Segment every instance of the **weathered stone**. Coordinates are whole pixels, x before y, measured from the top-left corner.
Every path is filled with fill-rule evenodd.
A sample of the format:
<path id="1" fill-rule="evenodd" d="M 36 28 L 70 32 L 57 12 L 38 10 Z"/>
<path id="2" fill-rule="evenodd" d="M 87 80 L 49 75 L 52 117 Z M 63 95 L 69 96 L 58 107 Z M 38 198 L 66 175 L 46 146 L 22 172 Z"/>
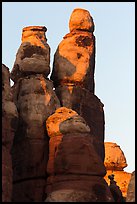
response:
<path id="1" fill-rule="evenodd" d="M 112 202 L 114 201 L 112 197 L 108 187 L 104 179 L 101 178 L 103 177 L 96 176 L 90 177 L 92 176 L 82 175 L 65 174 L 67 175 L 60 174 L 62 175 L 55 175 L 54 178 L 54 185 L 50 186 L 47 179 L 47 190 L 49 190 L 49 192 L 47 196 L 46 202 L 58 201 L 59 202 L 63 201 L 72 202 L 70 201 L 79 202 L 85 201 L 88 202 Z M 52 192 L 51 190 L 52 188 Z M 85 196 L 86 194 L 86 198 Z"/>
<path id="2" fill-rule="evenodd" d="M 108 201 L 112 199 L 107 184 L 103 178 L 106 172 L 104 165 L 101 159 L 96 152 L 94 148 L 92 135 L 90 135 L 90 129 L 83 118 L 74 111 L 65 107 L 60 107 L 62 108 L 57 109 L 55 113 L 48 118 L 46 122 L 47 131 L 49 135 L 50 139 L 49 146 L 49 158 L 48 162 L 47 171 L 49 176 L 47 180 L 47 185 L 46 190 L 47 198 L 46 202 L 53 201 L 50 198 L 54 192 L 58 191 L 59 193 L 57 197 L 55 195 L 55 201 L 75 201 L 85 200 L 85 193 L 87 196 L 87 201 L 96 200 L 101 202 L 101 199 L 108 200 Z M 72 199 L 71 194 L 72 193 L 68 194 L 68 191 L 62 198 L 62 191 L 69 189 L 76 193 L 76 197 Z M 96 191 L 98 187 L 102 193 L 103 198 L 99 196 L 98 192 L 94 193 L 94 186 L 96 186 Z M 98 179 L 94 181 L 95 177 L 100 177 L 100 183 L 98 183 Z M 76 190 L 84 192 L 81 195 L 80 197 L 78 191 Z M 93 191 L 88 192 L 91 188 Z"/>
<path id="3" fill-rule="evenodd" d="M 92 138 L 90 134 L 82 133 L 78 133 L 80 132 L 74 133 L 73 132 L 69 134 L 64 133 L 62 140 L 58 146 L 59 147 L 56 147 L 54 163 L 54 167 L 56 174 L 75 174 L 79 175 L 80 174 L 84 174 L 94 176 L 92 175 L 104 176 L 106 172 L 104 165 L 100 158 L 97 154 L 95 150 L 92 142 Z M 54 142 L 53 139 L 52 142 Z"/>
<path id="4" fill-rule="evenodd" d="M 109 142 L 105 142 L 105 157 L 104 164 L 106 168 L 107 172 L 107 173 L 104 178 L 109 185 L 110 182 L 108 178 L 109 175 L 114 174 L 115 180 L 121 191 L 124 198 L 126 198 L 127 194 L 127 190 L 130 178 L 131 178 L 131 173 L 126 172 L 123 170 L 127 165 L 126 159 L 124 154 L 120 147 L 120 146 L 115 143 Z"/>
<path id="5" fill-rule="evenodd" d="M 7 180 L 7 176 L 5 177 L 6 176 L 2 176 L 2 202 L 11 202 L 12 188 L 12 182 L 9 180 Z"/>
<path id="6" fill-rule="evenodd" d="M 46 180 L 41 178 L 36 178 L 38 179 L 32 179 L 21 181 L 18 183 L 14 183 L 13 185 L 13 189 L 12 202 L 41 202 L 45 200 L 46 196 L 44 191 L 46 186 Z"/>
<path id="7" fill-rule="evenodd" d="M 127 168 L 127 164 L 125 156 L 119 145 L 118 145 L 115 143 L 109 142 L 105 142 L 105 159 L 104 163 L 107 170 L 123 170 L 126 166 Z"/>
<path id="8" fill-rule="evenodd" d="M 90 32 L 93 32 L 94 30 L 94 24 L 93 19 L 90 14 L 89 11 L 85 10 L 86 9 L 77 8 L 75 9 L 74 9 L 70 17 L 69 24 L 69 28 L 71 32 L 74 30 L 82 30 Z"/>
<path id="9" fill-rule="evenodd" d="M 10 153 L 13 142 L 14 135 L 16 128 L 18 117 L 18 113 L 15 105 L 13 101 L 10 84 L 9 69 L 4 65 L 2 65 L 2 202 L 11 202 L 12 188 L 12 164 L 11 155 Z"/>
<path id="10" fill-rule="evenodd" d="M 62 85 L 67 85 L 71 84 L 76 86 L 80 86 L 85 88 L 89 90 L 93 93 L 94 93 L 94 77 L 95 57 L 95 38 L 93 34 L 88 32 L 80 31 L 75 31 L 68 34 L 66 35 L 59 45 L 54 56 L 53 70 L 52 71 L 51 78 L 54 82 L 55 87 L 56 87 L 61 84 Z"/>
<path id="11" fill-rule="evenodd" d="M 115 180 L 121 191 L 124 198 L 126 198 L 127 194 L 127 190 L 129 182 L 131 177 L 131 173 L 130 173 L 123 171 L 119 170 L 121 171 L 115 170 L 107 170 L 107 172 L 104 178 L 108 184 L 109 186 L 110 182 L 108 178 L 109 175 L 114 174 L 115 178 Z"/>
<path id="12" fill-rule="evenodd" d="M 30 26 L 23 29 L 22 37 L 22 41 L 21 46 L 20 46 L 16 55 L 16 59 L 11 73 L 11 78 L 15 83 L 21 77 L 32 74 L 36 74 L 39 73 L 45 75 L 43 76 L 48 76 L 50 72 L 50 48 L 48 44 L 47 45 L 47 40 L 45 36 L 46 27 L 42 26 Z"/>
<path id="13" fill-rule="evenodd" d="M 15 100 L 20 113 L 20 117 L 19 121 L 20 123 L 19 128 L 19 132 L 21 127 L 22 130 L 20 135 L 20 139 L 23 137 L 27 137 L 31 139 L 43 139 L 45 136 L 45 122 L 48 117 L 53 113 L 54 113 L 57 108 L 60 107 L 60 103 L 55 93 L 52 88 L 53 86 L 51 81 L 47 80 L 41 75 L 31 76 L 20 79 L 13 88 L 14 93 L 14 89 L 18 92 L 14 98 Z M 19 87 L 16 89 L 16 85 Z"/>
<path id="14" fill-rule="evenodd" d="M 94 140 L 93 142 L 95 146 L 95 148 L 97 152 L 104 162 L 104 124 L 105 126 L 104 117 L 104 113 L 103 106 L 104 106 L 98 97 L 90 92 L 86 89 L 82 88 L 78 86 L 73 86 L 69 88 L 69 87 L 64 85 L 62 86 L 57 87 L 55 91 L 60 101 L 61 105 L 74 110 L 81 116 L 83 117 L 87 124 L 90 128 L 92 136 L 93 134 L 94 136 Z"/>
<path id="15" fill-rule="evenodd" d="M 58 136 L 62 135 L 60 128 L 60 124 L 67 119 L 72 117 L 73 116 L 77 116 L 78 114 L 74 111 L 65 107 L 61 107 L 57 109 L 56 109 L 55 113 L 48 117 L 48 119 L 46 121 L 46 127 L 48 132 L 48 136 L 50 137 L 54 137 L 60 135 Z"/>
<path id="16" fill-rule="evenodd" d="M 12 100 L 11 88 L 10 85 L 10 75 L 8 67 L 6 67 L 3 63 L 2 66 L 2 100 Z"/>
<path id="17" fill-rule="evenodd" d="M 19 121 L 16 133 L 14 139 L 12 150 L 13 172 L 13 179 L 15 186 L 13 189 L 13 202 L 26 202 L 35 201 L 33 202 L 43 201 L 43 194 L 46 183 L 47 173 L 48 149 L 48 140 L 47 133 L 45 125 L 46 120 L 56 109 L 60 107 L 60 103 L 53 89 L 53 85 L 51 81 L 46 78 L 50 71 L 50 48 L 48 44 L 45 35 L 46 28 L 42 26 L 31 26 L 23 29 L 22 36 L 22 43 L 17 53 L 15 62 L 11 74 L 11 79 L 15 82 L 12 88 L 13 97 L 19 112 Z M 31 185 L 40 179 L 43 180 L 44 186 L 40 185 L 38 190 L 36 185 Z M 31 187 L 33 189 L 28 190 L 27 187 Z M 23 184 L 26 180 L 28 182 Z"/>
<path id="18" fill-rule="evenodd" d="M 131 176 L 128 186 L 127 193 L 126 202 L 135 202 L 135 171 L 133 171 L 131 175 Z"/>
<path id="19" fill-rule="evenodd" d="M 13 180 L 15 182 L 23 179 L 27 179 L 41 177 L 45 177 L 46 179 L 46 170 L 47 166 L 46 166 L 48 159 L 48 140 L 35 140 L 23 139 L 23 140 L 13 145 L 12 152 L 13 170 L 14 171 Z"/>

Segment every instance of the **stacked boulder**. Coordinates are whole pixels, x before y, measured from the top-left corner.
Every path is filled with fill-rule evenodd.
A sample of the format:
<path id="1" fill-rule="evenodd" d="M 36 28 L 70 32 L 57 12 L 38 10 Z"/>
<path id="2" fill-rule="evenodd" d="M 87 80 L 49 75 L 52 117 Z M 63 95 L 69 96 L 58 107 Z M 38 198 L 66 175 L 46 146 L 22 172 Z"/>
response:
<path id="1" fill-rule="evenodd" d="M 103 105 L 99 99 L 94 93 L 94 81 L 95 59 L 95 37 L 93 33 L 94 31 L 94 23 L 92 18 L 90 14 L 87 10 L 78 8 L 73 11 L 70 18 L 69 25 L 70 33 L 64 36 L 64 38 L 59 45 L 54 56 L 53 70 L 51 76 L 51 78 L 54 83 L 56 93 L 61 103 L 61 105 L 74 110 L 81 116 L 83 117 L 88 125 L 92 131 L 91 134 L 94 136 L 93 143 L 98 154 L 104 162 L 104 114 Z"/>
<path id="2" fill-rule="evenodd" d="M 18 128 L 15 135 L 12 151 L 13 171 L 13 202 L 39 202 L 45 199 L 44 189 L 45 190 L 47 174 L 46 172 L 48 157 L 48 138 L 46 129 L 45 124 L 46 119 L 60 107 L 60 103 L 53 89 L 53 85 L 51 81 L 47 78 L 50 72 L 50 48 L 47 42 L 45 35 L 46 27 L 42 26 L 30 26 L 23 29 L 21 46 L 19 48 L 17 53 L 16 58 L 11 74 L 11 78 L 14 82 L 12 89 L 14 96 L 14 100 L 16 104 L 19 114 L 19 121 Z"/>
<path id="3" fill-rule="evenodd" d="M 113 199 L 106 182 L 103 178 L 106 172 L 103 161 L 101 159 L 94 148 L 93 139 L 92 135 L 90 133 L 90 129 L 83 118 L 78 114 L 74 111 L 65 107 L 60 107 L 62 108 L 57 109 L 55 113 L 48 118 L 46 122 L 47 131 L 50 138 L 49 147 L 49 157 L 47 169 L 48 176 L 46 190 L 47 198 L 44 202 L 113 202 Z"/>
<path id="4" fill-rule="evenodd" d="M 109 181 L 110 183 L 108 176 L 112 174 L 114 174 L 115 181 L 116 181 L 121 191 L 124 198 L 126 198 L 127 194 L 128 185 L 131 177 L 131 173 L 124 171 L 124 168 L 127 167 L 127 164 L 125 156 L 119 145 L 118 145 L 115 143 L 109 142 L 105 142 L 105 157 L 104 164 L 106 168 L 107 172 L 107 173 L 104 177 L 109 186 Z"/>
<path id="5" fill-rule="evenodd" d="M 11 150 L 13 142 L 14 136 L 16 129 L 18 121 L 18 113 L 15 105 L 13 101 L 10 84 L 10 75 L 9 70 L 3 63 L 2 66 L 2 202 L 11 202 L 12 192 L 12 175 L 13 177 L 12 167 Z"/>

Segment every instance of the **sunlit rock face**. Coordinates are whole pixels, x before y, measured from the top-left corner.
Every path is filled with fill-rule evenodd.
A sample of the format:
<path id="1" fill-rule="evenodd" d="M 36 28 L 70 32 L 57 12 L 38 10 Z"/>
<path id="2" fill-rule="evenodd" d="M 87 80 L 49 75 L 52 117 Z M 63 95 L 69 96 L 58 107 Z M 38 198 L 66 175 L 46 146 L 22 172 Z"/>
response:
<path id="1" fill-rule="evenodd" d="M 131 173 L 124 171 L 124 168 L 127 167 L 127 164 L 125 156 L 119 145 L 118 145 L 115 143 L 109 142 L 105 142 L 105 157 L 104 164 L 106 168 L 107 172 L 106 176 L 104 177 L 108 184 L 109 184 L 109 182 L 108 175 L 113 174 L 114 174 L 114 179 L 117 183 L 117 184 L 122 192 L 123 197 L 125 197 L 126 199 L 127 194 L 127 190 L 130 178 L 131 178 Z"/>
<path id="2" fill-rule="evenodd" d="M 6 67 L 3 63 L 2 66 L 2 202 L 11 202 L 12 192 L 12 184 L 13 180 L 12 178 L 13 174 L 12 167 L 11 150 L 13 142 L 15 132 L 18 121 L 18 114 L 17 109 L 13 101 L 10 84 L 10 75 L 8 67 Z"/>
<path id="3" fill-rule="evenodd" d="M 13 172 L 13 181 L 14 181 L 12 198 L 13 202 L 38 202 L 43 201 L 45 197 L 44 190 L 46 186 L 46 182 L 47 174 L 46 170 L 47 168 L 49 139 L 48 138 L 46 129 L 45 124 L 46 119 L 52 114 L 54 113 L 56 109 L 60 107 L 60 103 L 53 89 L 53 82 L 46 78 L 49 72 L 49 47 L 46 43 L 46 37 L 44 36 L 46 28 L 37 26 L 32 26 L 24 29 L 23 30 L 21 47 L 19 48 L 13 68 L 11 73 L 11 77 L 15 82 L 12 88 L 15 103 L 19 112 L 19 122 L 15 136 L 12 150 Z"/>
<path id="4" fill-rule="evenodd" d="M 84 10 L 86 9 L 77 8 L 75 9 L 74 9 L 70 17 L 69 26 L 70 31 L 77 30 L 82 30 L 90 32 L 93 32 L 94 30 L 94 24 L 93 19 L 89 12 L 90 11 Z"/>
<path id="5" fill-rule="evenodd" d="M 94 31 L 94 23 L 92 18 L 90 14 L 87 10 L 78 8 L 79 9 L 74 9 L 70 17 L 69 24 L 70 33 L 66 34 L 63 39 L 60 43 L 55 53 L 54 57 L 53 70 L 51 76 L 55 87 L 55 91 L 60 101 L 61 105 L 74 110 L 81 116 L 82 116 L 92 131 L 91 133 L 94 137 L 93 141 L 96 152 L 101 158 L 103 162 L 105 153 L 104 150 L 104 124 L 105 126 L 103 104 L 97 97 L 94 93 L 94 81 L 95 59 L 95 37 L 93 33 Z"/>
<path id="6" fill-rule="evenodd" d="M 126 202 L 135 202 L 135 171 L 133 171 L 131 175 L 130 181 L 129 181 L 127 193 Z"/>
<path id="7" fill-rule="evenodd" d="M 16 55 L 16 59 L 11 73 L 11 79 L 15 82 L 21 77 L 27 76 L 33 74 L 42 74 L 46 77 L 49 75 L 50 71 L 50 65 L 49 67 L 50 61 L 50 48 L 48 44 L 47 45 L 47 40 L 45 35 L 46 29 L 47 31 L 46 27 L 42 26 L 30 26 L 25 28 L 24 28 L 22 32 L 22 42 L 18 50 Z"/>
<path id="8" fill-rule="evenodd" d="M 70 17 L 70 33 L 64 36 L 64 38 L 59 45 L 55 54 L 54 58 L 53 71 L 51 77 L 51 78 L 54 82 L 55 86 L 57 86 L 60 84 L 69 84 L 77 85 L 81 87 L 86 88 L 92 92 L 93 94 L 94 92 L 94 78 L 95 56 L 95 38 L 92 32 L 87 29 L 88 30 L 85 30 L 84 25 L 85 22 L 87 22 L 87 18 L 91 20 L 91 16 L 90 16 L 88 11 L 81 9 L 82 10 L 78 9 L 79 10 L 75 10 L 74 15 L 72 12 L 72 17 Z M 76 19 L 78 19 L 78 23 L 79 25 L 79 21 L 83 22 L 83 25 L 80 30 L 78 25 L 77 27 Z M 73 29 L 73 23 L 74 21 L 74 25 L 75 29 Z M 90 24 L 94 24 L 92 23 L 90 22 Z"/>
<path id="9" fill-rule="evenodd" d="M 47 168 L 47 172 L 49 176 L 47 180 L 47 184 L 46 191 L 47 197 L 46 202 L 59 201 L 63 201 L 67 202 L 75 201 L 79 202 L 84 201 L 111 201 L 113 200 L 109 191 L 109 189 L 104 179 L 103 178 L 106 172 L 104 165 L 101 159 L 96 152 L 94 146 L 93 141 L 93 137 L 90 133 L 90 129 L 85 120 L 76 112 L 71 109 L 64 107 L 60 107 L 62 108 L 57 109 L 55 113 L 48 118 L 46 122 L 47 131 L 50 138 L 49 145 L 49 158 Z M 100 197 L 100 192 L 103 194 Z"/>

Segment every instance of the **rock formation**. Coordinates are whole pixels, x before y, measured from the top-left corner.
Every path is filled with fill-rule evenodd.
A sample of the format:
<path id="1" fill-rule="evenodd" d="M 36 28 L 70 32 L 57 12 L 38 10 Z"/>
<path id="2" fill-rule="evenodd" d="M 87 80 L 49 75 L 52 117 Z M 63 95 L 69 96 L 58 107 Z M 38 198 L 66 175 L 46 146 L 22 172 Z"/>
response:
<path id="1" fill-rule="evenodd" d="M 14 136 L 18 120 L 18 113 L 15 105 L 13 101 L 10 84 L 10 75 L 9 70 L 3 63 L 2 66 L 2 202 L 11 202 L 12 190 L 12 175 L 13 177 L 12 167 L 11 150 Z"/>
<path id="2" fill-rule="evenodd" d="M 127 193 L 126 202 L 135 202 L 135 171 L 133 171 L 131 175 L 131 176 L 128 186 Z"/>
<path id="3" fill-rule="evenodd" d="M 46 191 L 47 197 L 46 202 L 84 202 L 109 202 L 113 201 L 112 197 L 107 184 L 103 178 L 106 172 L 103 162 L 99 156 L 95 151 L 93 141 L 93 137 L 90 133 L 90 129 L 83 118 L 74 111 L 65 107 L 60 107 L 62 108 L 57 109 L 55 113 L 48 118 L 46 122 L 47 131 L 50 138 L 49 147 L 49 158 L 48 162 L 47 171 L 48 175 Z"/>
<path id="4" fill-rule="evenodd" d="M 125 156 L 119 145 L 118 145 L 115 143 L 109 142 L 105 142 L 105 159 L 104 164 L 106 168 L 107 172 L 107 173 L 104 178 L 108 184 L 110 183 L 108 177 L 109 175 L 114 174 L 115 178 L 115 182 L 116 181 L 118 186 L 119 186 L 121 191 L 124 198 L 126 198 L 127 194 L 127 190 L 129 182 L 131 177 L 131 173 L 124 171 L 124 168 L 127 167 L 127 164 Z"/>
<path id="5" fill-rule="evenodd" d="M 46 119 L 58 108 L 60 107 L 60 103 L 53 90 L 53 85 L 51 81 L 46 78 L 51 70 L 49 65 L 50 61 L 50 49 L 45 36 L 46 27 L 40 26 L 31 26 L 23 29 L 21 46 L 19 48 L 17 53 L 16 58 L 11 74 L 11 78 L 14 82 L 14 86 L 12 88 L 14 95 L 14 100 L 16 104 L 19 114 L 19 121 L 18 128 L 15 135 L 14 142 L 12 150 L 13 172 L 13 202 L 39 202 L 45 200 L 44 189 L 45 191 L 47 173 L 46 172 L 48 157 L 48 139 L 45 124 Z"/>
<path id="6" fill-rule="evenodd" d="M 95 37 L 93 33 L 94 29 L 94 23 L 92 18 L 90 14 L 87 10 L 81 9 L 74 9 L 71 15 L 69 23 L 70 33 L 64 36 L 64 38 L 59 45 L 54 56 L 53 70 L 51 76 L 54 83 L 56 93 L 59 99 L 60 99 L 61 105 L 76 111 L 79 115 L 83 117 L 88 125 L 92 131 L 91 134 L 94 135 L 93 143 L 98 154 L 104 162 L 104 114 L 103 105 L 99 99 L 94 93 L 94 80 L 95 58 Z"/>

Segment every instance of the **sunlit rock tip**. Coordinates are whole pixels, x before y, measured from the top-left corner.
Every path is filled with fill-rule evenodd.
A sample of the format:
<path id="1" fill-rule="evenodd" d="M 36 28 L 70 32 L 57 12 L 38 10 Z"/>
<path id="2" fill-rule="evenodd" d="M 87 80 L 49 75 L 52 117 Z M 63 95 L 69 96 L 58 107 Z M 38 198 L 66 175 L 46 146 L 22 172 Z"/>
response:
<path id="1" fill-rule="evenodd" d="M 81 8 L 78 8 L 74 9 L 70 17 L 69 23 L 69 27 L 70 31 L 77 30 L 83 30 L 91 32 L 95 31 L 94 30 L 94 24 L 93 19 L 88 10 L 86 10 Z"/>
<path id="2" fill-rule="evenodd" d="M 127 165 L 126 159 L 124 154 L 120 147 L 120 146 L 115 143 L 109 142 L 105 142 L 105 159 L 104 163 L 107 169 L 119 170 L 123 170 Z"/>
<path id="3" fill-rule="evenodd" d="M 44 26 L 26 26 L 28 27 L 24 27 L 22 30 L 23 32 L 26 31 L 42 31 L 46 32 L 47 30 L 48 29 Z"/>

